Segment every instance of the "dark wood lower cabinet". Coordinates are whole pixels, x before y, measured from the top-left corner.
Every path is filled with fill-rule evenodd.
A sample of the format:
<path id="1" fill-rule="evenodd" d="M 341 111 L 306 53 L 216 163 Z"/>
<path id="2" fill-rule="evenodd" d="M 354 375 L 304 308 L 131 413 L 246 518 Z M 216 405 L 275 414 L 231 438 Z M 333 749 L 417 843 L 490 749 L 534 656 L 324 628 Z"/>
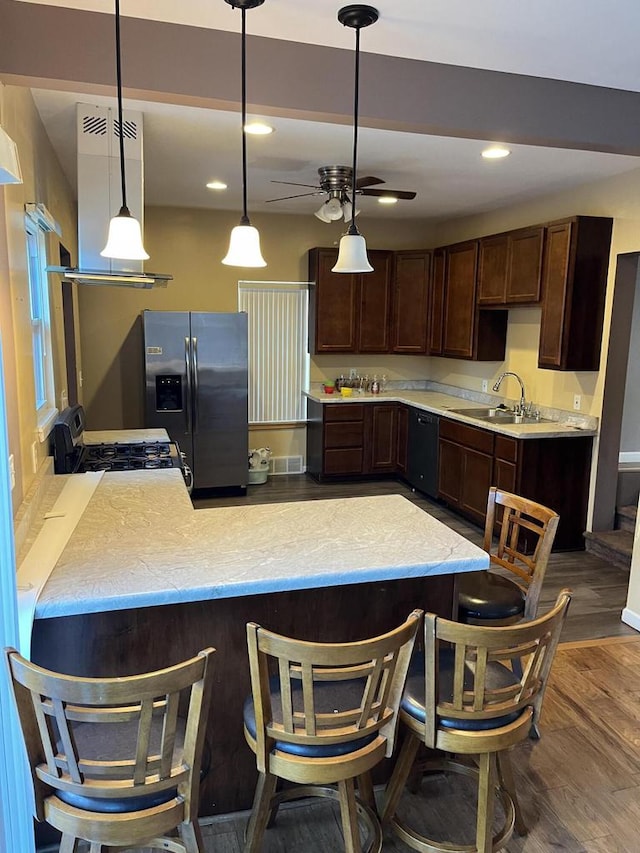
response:
<path id="1" fill-rule="evenodd" d="M 246 644 L 246 623 L 252 620 L 274 631 L 309 641 L 349 642 L 386 632 L 400 624 L 415 607 L 452 617 L 454 575 L 437 576 L 299 590 L 57 618 L 36 620 L 33 627 L 32 660 L 40 665 L 72 675 L 100 677 L 122 676 L 172 665 L 211 645 L 216 649 L 213 662 L 215 684 L 205 738 L 209 769 L 200 786 L 200 812 L 202 816 L 250 809 L 257 777 L 255 757 L 243 737 L 243 704 L 251 689 Z M 382 762 L 376 782 L 381 782 L 389 770 L 389 762 Z"/>
<path id="2" fill-rule="evenodd" d="M 368 411 L 371 423 L 370 438 L 370 455 L 368 469 L 370 473 L 381 472 L 394 473 L 396 469 L 396 457 L 397 403 L 387 404 L 370 404 Z"/>
<path id="3" fill-rule="evenodd" d="M 408 447 L 408 428 L 409 408 L 403 404 L 398 404 L 397 411 L 396 453 L 396 470 L 403 475 L 407 473 Z"/>
<path id="4" fill-rule="evenodd" d="M 582 550 L 584 546 L 583 533 L 585 531 L 592 446 L 592 437 L 516 439 L 464 424 L 441 418 L 439 449 L 439 498 L 474 522 L 484 526 L 488 489 L 493 485 L 546 505 L 561 515 L 553 550 Z"/>

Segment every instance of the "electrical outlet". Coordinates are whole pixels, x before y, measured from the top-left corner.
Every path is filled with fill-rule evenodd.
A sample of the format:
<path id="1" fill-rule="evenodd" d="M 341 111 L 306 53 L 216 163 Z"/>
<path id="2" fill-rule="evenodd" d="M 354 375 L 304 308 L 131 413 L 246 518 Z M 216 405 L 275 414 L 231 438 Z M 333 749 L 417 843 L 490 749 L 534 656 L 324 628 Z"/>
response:
<path id="1" fill-rule="evenodd" d="M 483 378 L 481 386 L 482 392 L 488 392 L 488 380 L 484 379 Z"/>
<path id="2" fill-rule="evenodd" d="M 38 456 L 37 443 L 33 442 L 31 446 L 32 464 L 33 474 L 37 473 L 38 469 Z"/>
<path id="3" fill-rule="evenodd" d="M 573 409 L 577 411 L 580 411 L 581 407 L 581 395 L 577 394 L 575 395 L 574 396 L 573 405 Z"/>
<path id="4" fill-rule="evenodd" d="M 12 453 L 9 457 L 9 467 L 11 490 L 15 489 L 15 461 L 14 456 Z"/>
<path id="5" fill-rule="evenodd" d="M 355 379 L 357 375 L 357 369 L 355 368 L 350 368 L 349 371 L 349 378 L 351 379 Z"/>

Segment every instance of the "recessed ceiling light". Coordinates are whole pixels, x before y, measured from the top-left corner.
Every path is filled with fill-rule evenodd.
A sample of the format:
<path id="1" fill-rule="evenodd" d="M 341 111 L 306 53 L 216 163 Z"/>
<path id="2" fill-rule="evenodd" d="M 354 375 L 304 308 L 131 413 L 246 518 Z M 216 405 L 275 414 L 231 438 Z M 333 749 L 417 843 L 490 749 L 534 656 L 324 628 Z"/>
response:
<path id="1" fill-rule="evenodd" d="M 378 203 L 383 204 L 392 205 L 398 203 L 398 198 L 391 196 L 383 196 L 378 198 Z"/>
<path id="2" fill-rule="evenodd" d="M 223 190 L 227 189 L 227 184 L 221 181 L 214 180 L 207 183 L 206 186 L 208 189 L 217 190 Z"/>
<path id="3" fill-rule="evenodd" d="M 506 157 L 511 153 L 509 149 L 503 146 L 497 145 L 492 145 L 482 151 L 482 157 L 486 159 L 500 159 Z"/>
<path id="4" fill-rule="evenodd" d="M 249 123 L 245 124 L 244 129 L 246 133 L 253 135 L 268 135 L 274 132 L 274 128 L 270 126 L 263 122 L 254 121 Z"/>

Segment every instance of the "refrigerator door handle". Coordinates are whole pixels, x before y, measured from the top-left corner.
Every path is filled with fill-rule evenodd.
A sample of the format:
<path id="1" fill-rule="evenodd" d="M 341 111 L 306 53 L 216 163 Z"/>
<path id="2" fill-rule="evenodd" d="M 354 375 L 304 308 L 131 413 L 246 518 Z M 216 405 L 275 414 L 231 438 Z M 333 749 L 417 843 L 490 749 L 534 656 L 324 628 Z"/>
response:
<path id="1" fill-rule="evenodd" d="M 199 394 L 198 363 L 197 337 L 193 336 L 192 339 L 192 358 L 193 380 L 193 433 L 197 434 L 199 430 L 199 406 L 198 402 Z"/>
<path id="2" fill-rule="evenodd" d="M 190 338 L 186 335 L 184 339 L 185 347 L 185 361 L 186 383 L 187 388 L 185 409 L 185 422 L 186 434 L 191 434 L 191 410 L 193 393 L 192 392 L 192 377 L 191 366 L 190 343 Z"/>

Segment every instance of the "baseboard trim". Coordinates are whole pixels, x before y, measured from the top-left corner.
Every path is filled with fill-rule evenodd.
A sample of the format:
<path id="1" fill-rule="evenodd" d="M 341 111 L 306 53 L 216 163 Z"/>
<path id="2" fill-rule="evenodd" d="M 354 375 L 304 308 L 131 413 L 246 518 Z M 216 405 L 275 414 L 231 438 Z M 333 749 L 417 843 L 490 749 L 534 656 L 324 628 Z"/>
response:
<path id="1" fill-rule="evenodd" d="M 627 607 L 626 606 L 622 612 L 621 618 L 623 622 L 636 630 L 640 632 L 640 614 L 639 614 Z"/>

